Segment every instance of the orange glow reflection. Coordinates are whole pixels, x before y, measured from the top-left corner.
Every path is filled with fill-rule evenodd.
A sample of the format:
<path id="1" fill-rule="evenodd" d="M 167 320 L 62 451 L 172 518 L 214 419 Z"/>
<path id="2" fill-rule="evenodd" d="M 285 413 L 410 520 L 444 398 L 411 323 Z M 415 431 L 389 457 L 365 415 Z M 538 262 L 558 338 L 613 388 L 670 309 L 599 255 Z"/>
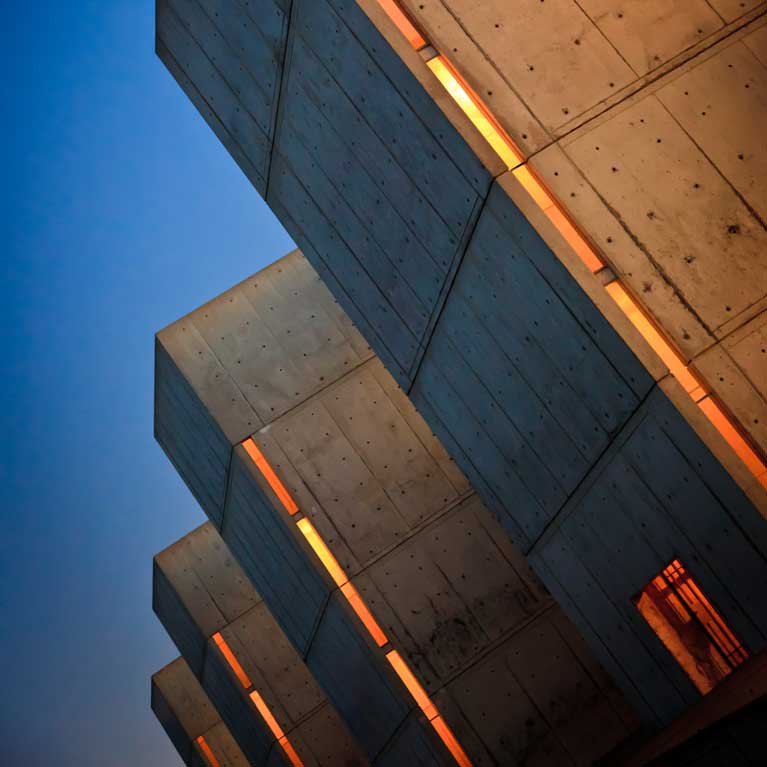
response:
<path id="1" fill-rule="evenodd" d="M 510 139 L 504 133 L 477 98 L 444 57 L 439 56 L 427 61 L 427 65 L 457 104 L 509 169 L 521 164 L 523 158 Z"/>
<path id="2" fill-rule="evenodd" d="M 414 49 L 419 50 L 426 45 L 426 41 L 400 8 L 395 0 L 377 0 L 380 6 L 410 43 Z"/>
<path id="3" fill-rule="evenodd" d="M 290 494 L 280 480 L 253 440 L 249 438 L 242 443 L 246 451 L 260 471 L 273 491 L 290 515 L 295 515 L 298 511 L 298 507 Z"/>
<path id="4" fill-rule="evenodd" d="M 199 736 L 196 741 L 205 758 L 210 766 L 211 767 L 221 767 L 220 763 L 214 754 L 203 736 Z"/>
<path id="5" fill-rule="evenodd" d="M 251 681 L 237 659 L 229 646 L 220 633 L 215 633 L 213 638 L 227 662 L 245 689 L 251 686 Z"/>

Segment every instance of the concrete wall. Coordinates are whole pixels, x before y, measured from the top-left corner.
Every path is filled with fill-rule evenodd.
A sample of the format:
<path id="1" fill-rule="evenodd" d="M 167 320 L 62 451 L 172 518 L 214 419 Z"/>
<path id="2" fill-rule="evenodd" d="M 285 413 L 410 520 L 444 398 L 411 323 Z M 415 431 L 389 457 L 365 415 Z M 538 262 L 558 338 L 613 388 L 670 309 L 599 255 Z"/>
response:
<path id="1" fill-rule="evenodd" d="M 417 55 L 405 48 L 375 2 L 332 0 L 294 0 L 283 54 L 285 60 L 266 199 L 396 380 L 401 384 L 513 540 L 520 547 L 647 722 L 668 722 L 698 697 L 655 636 L 634 611 L 631 599 L 675 554 L 681 556 L 752 653 L 765 647 L 767 607 L 757 596 L 767 578 L 763 491 L 678 387 L 552 226 L 530 204 L 519 184 L 489 156 L 474 128 L 449 104 Z M 660 74 L 665 63 L 690 56 L 689 35 L 740 45 L 740 32 L 719 22 L 710 5 L 697 7 L 701 34 L 669 24 L 667 39 L 638 34 L 648 16 L 632 12 L 630 34 L 598 29 L 574 3 L 551 3 L 563 25 L 546 23 L 549 10 L 531 13 L 523 24 L 509 3 L 493 18 L 473 6 L 471 38 L 477 60 L 494 45 L 488 25 L 525 30 L 525 46 L 536 46 L 547 33 L 569 35 L 575 17 L 579 32 L 556 68 L 550 60 L 563 46 L 540 47 L 529 75 L 548 77 L 550 86 L 531 86 L 541 101 L 514 138 L 528 134 L 536 153 L 531 164 L 564 200 L 591 205 L 589 220 L 570 210 L 589 235 L 589 222 L 613 216 L 610 238 L 638 249 L 630 264 L 607 259 L 627 280 L 656 269 L 649 288 L 636 291 L 686 318 L 667 330 L 674 340 L 698 343 L 697 352 L 724 335 L 727 311 L 745 322 L 760 305 L 762 223 L 731 177 L 719 172 L 671 118 L 657 95 L 632 92 Z M 583 135 L 565 120 L 611 106 L 616 110 L 586 126 L 601 131 L 599 144 L 581 143 L 592 178 L 584 188 L 560 188 L 574 159 L 567 154 Z M 669 283 L 669 243 L 695 241 L 702 231 L 713 249 L 694 255 L 692 282 L 701 298 L 684 305 L 687 287 Z M 689 223 L 672 190 L 686 178 L 704 203 Z M 667 182 L 636 206 L 633 194 L 652 187 L 643 174 L 657 173 L 663 156 L 683 166 L 661 166 Z M 711 252 L 726 252 L 732 284 L 711 271 Z M 160 12 L 157 24 L 161 55 L 175 57 Z M 554 85 L 576 75 L 589 84 L 563 94 Z M 445 17 L 444 28 L 467 23 L 456 6 Z M 569 162 L 546 171 L 543 161 L 549 152 Z M 687 320 L 706 307 L 713 312 L 699 328 Z M 586 155 L 608 149 L 607 165 L 595 165 Z M 446 8 L 445 2 L 418 3 L 424 13 Z M 504 95 L 509 106 L 523 89 L 511 84 Z M 226 108 L 242 103 L 235 89 L 229 88 Z M 201 35 L 197 55 L 215 55 Z M 724 234 L 717 227 L 724 221 L 717 200 L 731 218 Z M 430 28 L 438 47 L 452 48 Z M 531 112 L 518 96 L 514 110 Z M 623 205 L 636 220 L 626 224 Z M 616 186 L 599 188 L 603 176 Z M 302 618 L 305 633 L 313 612 Z M 672 225 L 685 221 L 681 236 Z"/>
<path id="2" fill-rule="evenodd" d="M 183 666 L 184 679 L 191 677 L 203 696 L 208 696 L 251 765 L 288 765 L 283 749 L 249 697 L 250 687 L 245 686 L 232 668 L 213 636 L 219 632 L 305 766 L 362 767 L 368 763 L 305 665 L 211 524 L 207 523 L 156 556 L 154 563 L 153 608 L 188 663 Z M 187 707 L 196 717 L 201 710 L 196 702 Z"/>
<path id="3" fill-rule="evenodd" d="M 211 767 L 211 763 L 198 739 L 202 738 L 221 767 L 251 767 L 226 726 L 222 721 L 184 658 L 179 658 L 153 675 L 151 683 L 151 707 L 187 767 Z"/>
<path id="4" fill-rule="evenodd" d="M 252 433 L 254 441 L 305 516 L 310 519 L 386 634 L 386 648 L 377 647 L 307 544 L 287 510 L 241 444 L 233 449 L 220 531 L 229 548 L 368 755 L 377 764 L 400 764 L 407 754 L 426 763 L 449 764 L 450 760 L 384 656 L 391 647 L 401 652 L 476 765 L 545 760 L 584 766 L 613 748 L 636 727 L 636 717 L 593 658 L 575 628 L 554 603 L 526 563 L 379 360 L 372 358 L 325 382 L 327 386 Z M 211 355 L 222 359 L 242 329 L 227 293 L 159 334 L 158 347 L 177 348 L 175 337 L 186 335 L 200 313 L 207 315 Z M 267 269 L 288 271 L 302 281 L 311 269 L 299 253 L 293 253 Z M 252 377 L 242 386 L 259 381 L 258 370 L 284 364 L 273 356 L 253 355 L 249 361 Z M 166 449 L 170 454 L 210 435 L 206 433 L 179 434 Z M 237 354 L 225 363 L 218 387 L 229 387 L 228 370 L 239 367 Z M 206 386 L 200 386 L 200 404 L 225 401 Z M 229 424 L 247 416 L 230 397 Z M 287 289 L 281 303 L 273 302 L 274 311 L 285 311 L 295 297 Z M 157 388 L 165 388 L 179 373 L 167 378 L 165 367 L 158 369 Z M 161 407 L 178 409 L 178 399 L 167 399 Z M 158 420 L 176 418 L 173 412 L 157 412 Z M 203 355 L 197 355 L 200 370 L 210 367 Z M 192 381 L 202 379 L 190 366 L 186 371 Z M 156 593 L 162 591 L 162 577 L 155 577 Z M 213 620 L 203 634 L 217 630 Z"/>

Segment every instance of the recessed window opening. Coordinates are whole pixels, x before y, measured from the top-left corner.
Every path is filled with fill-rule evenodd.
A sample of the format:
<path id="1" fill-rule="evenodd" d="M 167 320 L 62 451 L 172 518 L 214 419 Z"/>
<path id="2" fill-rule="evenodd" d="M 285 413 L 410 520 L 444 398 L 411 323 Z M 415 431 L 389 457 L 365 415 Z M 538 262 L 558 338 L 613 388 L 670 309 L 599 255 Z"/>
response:
<path id="1" fill-rule="evenodd" d="M 359 593 L 315 527 L 307 517 L 301 516 L 296 521 L 297 527 L 374 641 L 381 648 L 385 648 L 389 643 L 387 636 L 375 619 Z M 455 760 L 459 767 L 474 767 L 453 732 L 441 716 L 437 708 L 397 650 L 389 649 L 384 655 Z M 287 499 L 276 493 L 287 509 L 296 508 L 294 514 L 298 513 L 298 507 L 280 481 L 274 470 L 249 438 L 243 444 L 247 452 L 268 483 L 274 488 L 274 483 L 283 489 Z M 251 697 L 260 712 L 263 701 L 254 690 Z M 279 740 L 290 759 L 293 752 L 289 745 Z M 300 761 L 293 761 L 294 767 L 300 767 Z M 262 716 L 269 723 L 267 716 L 262 710 Z"/>
<path id="2" fill-rule="evenodd" d="M 747 651 L 680 561 L 676 559 L 648 584 L 634 601 L 641 614 L 687 674 L 698 690 L 703 694 L 708 693 L 749 657 Z"/>

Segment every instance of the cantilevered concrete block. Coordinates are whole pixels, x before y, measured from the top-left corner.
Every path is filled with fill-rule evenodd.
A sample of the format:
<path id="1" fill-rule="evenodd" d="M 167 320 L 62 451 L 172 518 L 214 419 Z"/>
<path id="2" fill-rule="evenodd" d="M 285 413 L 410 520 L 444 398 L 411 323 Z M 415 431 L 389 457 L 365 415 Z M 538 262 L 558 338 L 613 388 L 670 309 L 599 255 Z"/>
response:
<path id="1" fill-rule="evenodd" d="M 302 256 L 295 254 L 268 268 L 160 332 L 156 342 L 155 432 L 157 439 L 210 518 L 220 526 L 231 447 L 371 356 L 371 351 Z"/>
<path id="2" fill-rule="evenodd" d="M 187 767 L 252 767 L 245 757 L 205 693 L 191 669 L 183 658 L 179 658 L 152 676 L 151 685 L 151 703 L 152 709 Z"/>
<path id="3" fill-rule="evenodd" d="M 191 671 L 224 720 L 251 765 L 289 764 L 293 752 L 306 765 L 364 766 L 367 762 L 307 668 L 211 525 L 207 523 L 155 557 L 154 582 L 154 609 L 178 647 L 195 665 Z"/>
<path id="4" fill-rule="evenodd" d="M 636 719 L 498 524 L 473 492 L 406 396 L 374 357 L 349 369 L 257 430 L 232 451 L 220 532 L 229 548 L 371 762 L 390 765 L 409 754 L 425 763 L 447 764 L 466 758 L 477 764 L 503 763 L 533 753 L 548 759 L 587 765 L 616 745 L 635 728 Z M 208 305 L 206 321 L 221 328 L 218 341 L 225 347 L 238 326 L 235 306 L 224 297 Z M 206 661 L 205 679 L 212 691 L 233 678 L 216 648 Z M 486 684 L 480 670 L 499 679 L 497 704 L 487 709 L 477 692 Z M 260 365 L 268 376 L 283 360 L 273 355 L 264 361 L 250 357 L 251 384 L 257 384 Z M 240 634 L 230 633 L 242 618 L 220 632 L 235 654 L 246 657 Z M 222 360 L 222 382 L 240 358 Z M 521 656 L 521 667 L 505 676 L 500 670 Z M 516 699 L 517 706 L 502 705 L 506 697 Z M 500 733 L 518 731 L 510 740 Z M 226 330 L 218 313 L 229 319 Z M 242 716 L 232 708 L 231 721 Z"/>

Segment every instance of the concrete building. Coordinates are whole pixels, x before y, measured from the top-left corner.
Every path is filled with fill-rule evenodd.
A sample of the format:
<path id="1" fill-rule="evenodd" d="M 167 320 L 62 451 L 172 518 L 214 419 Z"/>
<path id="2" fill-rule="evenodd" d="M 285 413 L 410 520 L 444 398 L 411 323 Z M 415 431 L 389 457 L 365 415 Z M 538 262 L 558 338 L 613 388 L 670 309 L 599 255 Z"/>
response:
<path id="1" fill-rule="evenodd" d="M 209 709 L 217 711 L 251 767 L 284 765 L 366 767 L 368 763 L 312 675 L 210 523 L 205 524 L 154 557 L 153 609 L 184 657 L 176 672 L 185 687 L 198 688 L 201 694 L 188 702 L 188 709 L 207 722 Z M 198 702 L 201 695 L 213 703 L 203 711 Z"/>
<path id="2" fill-rule="evenodd" d="M 151 707 L 187 767 L 251 767 L 205 694 L 197 679 L 183 658 L 178 658 L 155 674 L 151 681 Z"/>
<path id="3" fill-rule="evenodd" d="M 525 559 L 588 644 L 583 668 L 598 660 L 630 704 L 615 746 L 640 718 L 642 748 L 668 748 L 669 724 L 682 740 L 762 694 L 754 678 L 767 637 L 765 406 L 765 174 L 760 173 L 766 85 L 764 2 L 654 3 L 640 10 L 609 2 L 491 3 L 373 0 L 158 0 L 157 49 L 163 61 L 293 237 L 345 312 L 303 271 L 295 289 L 274 272 L 244 284 L 158 336 L 157 436 L 371 761 L 405 731 L 406 698 L 377 652 L 390 644 L 409 661 L 431 703 L 494 647 L 468 638 L 454 658 L 432 657 L 409 625 L 424 605 L 393 607 L 373 569 L 428 531 L 449 507 L 488 509 L 504 529 L 515 556 L 504 555 L 523 583 Z M 435 709 L 472 764 L 532 763 L 526 750 L 509 757 L 503 737 L 477 736 L 480 725 L 450 696 Z M 374 624 L 367 645 L 332 664 L 315 643 L 329 632 L 359 637 L 360 600 Z M 364 688 L 395 702 L 363 723 L 339 679 L 365 679 Z M 602 756 L 568 749 L 564 719 L 543 716 L 547 730 L 575 764 Z M 444 454 L 442 444 L 478 492 L 473 500 Z M 393 488 L 411 484 L 417 500 L 391 501 Z M 402 461 L 402 444 L 420 442 L 418 461 Z M 519 627 L 497 625 L 484 636 L 502 638 Z M 325 562 L 312 545 L 312 530 L 330 551 Z M 389 427 L 403 442 L 381 446 Z M 424 603 L 445 617 L 424 586 Z M 613 699 L 605 679 L 594 695 Z M 358 368 L 357 394 L 345 386 Z M 390 413 L 376 420 L 380 402 Z"/>

